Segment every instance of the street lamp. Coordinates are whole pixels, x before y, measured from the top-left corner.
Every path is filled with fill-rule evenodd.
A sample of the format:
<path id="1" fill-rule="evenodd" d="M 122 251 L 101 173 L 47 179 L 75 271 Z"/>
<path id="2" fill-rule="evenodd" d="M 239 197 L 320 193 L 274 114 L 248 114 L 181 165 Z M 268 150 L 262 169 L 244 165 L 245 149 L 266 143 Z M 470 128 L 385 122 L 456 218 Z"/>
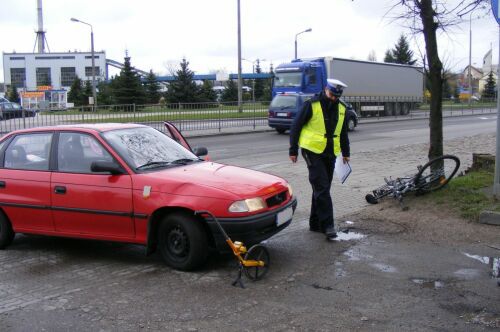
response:
<path id="1" fill-rule="evenodd" d="M 305 30 L 300 32 L 295 35 L 295 57 L 293 58 L 297 59 L 297 36 L 303 33 L 307 32 L 311 32 L 312 30 L 313 29 L 309 28 Z"/>
<path id="2" fill-rule="evenodd" d="M 469 21 L 470 25 L 469 38 L 469 58 L 468 77 L 468 83 L 470 91 L 469 96 L 469 108 L 473 107 L 471 105 L 473 91 L 472 84 L 471 68 L 471 64 L 472 46 L 471 48 L 472 40 L 472 30 L 471 26 L 472 16 L 472 12 L 471 12 Z"/>
<path id="3" fill-rule="evenodd" d="M 75 18 L 71 18 L 71 21 L 81 23 L 90 26 L 91 32 L 91 54 L 92 62 L 91 60 L 92 68 L 92 84 L 93 102 L 93 106 L 94 110 L 97 110 L 96 86 L 95 73 L 95 63 L 94 48 L 94 44 L 93 29 L 92 25 L 83 21 L 79 20 Z"/>
<path id="4" fill-rule="evenodd" d="M 266 59 L 259 59 L 257 58 L 256 60 L 252 61 L 245 58 L 243 58 L 241 59 L 249 62 L 252 63 L 252 74 L 255 74 L 255 63 L 259 63 L 263 61 L 266 61 Z M 253 78 L 252 85 L 252 100 L 255 105 L 255 78 Z"/>

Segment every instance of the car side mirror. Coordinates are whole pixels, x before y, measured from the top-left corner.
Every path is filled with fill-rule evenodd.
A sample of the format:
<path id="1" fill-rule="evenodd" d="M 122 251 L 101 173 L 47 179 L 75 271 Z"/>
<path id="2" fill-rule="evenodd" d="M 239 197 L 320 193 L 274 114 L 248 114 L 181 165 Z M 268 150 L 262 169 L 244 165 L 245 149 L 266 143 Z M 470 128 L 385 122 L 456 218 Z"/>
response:
<path id="1" fill-rule="evenodd" d="M 206 156 L 208 153 L 208 149 L 205 147 L 194 147 L 192 151 L 195 155 L 199 157 L 204 156 Z"/>
<path id="2" fill-rule="evenodd" d="M 112 174 L 113 175 L 118 175 L 125 174 L 125 170 L 118 164 L 116 162 L 100 161 L 95 161 L 91 163 L 91 171 L 94 172 L 108 172 Z"/>

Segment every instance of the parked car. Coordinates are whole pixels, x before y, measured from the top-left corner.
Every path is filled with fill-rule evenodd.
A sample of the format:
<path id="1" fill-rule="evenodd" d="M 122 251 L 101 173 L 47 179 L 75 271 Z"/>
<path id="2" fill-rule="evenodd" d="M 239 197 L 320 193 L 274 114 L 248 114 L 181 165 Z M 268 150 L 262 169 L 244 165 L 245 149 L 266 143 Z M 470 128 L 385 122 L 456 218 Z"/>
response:
<path id="1" fill-rule="evenodd" d="M 25 118 L 26 117 L 35 117 L 38 111 L 29 109 L 25 109 L 20 105 L 16 103 L 12 102 L 0 102 L 0 120 L 7 119 L 23 117 L 23 113 Z"/>
<path id="2" fill-rule="evenodd" d="M 229 249 L 214 220 L 194 213 L 202 210 L 209 211 L 215 215 L 231 238 L 250 245 L 263 241 L 290 225 L 297 202 L 287 181 L 276 176 L 248 169 L 205 161 L 199 157 L 207 154 L 207 149 L 202 147 L 192 149 L 178 130 L 171 123 L 165 123 L 165 134 L 145 125 L 131 124 L 106 124 L 66 125 L 20 130 L 9 133 L 0 140 L 0 250 L 13 242 L 15 233 L 23 233 L 124 242 L 144 245 L 148 254 L 158 249 L 167 264 L 181 271 L 194 269 L 205 263 L 210 247 L 224 252 Z"/>
<path id="3" fill-rule="evenodd" d="M 309 94 L 292 93 L 290 94 L 279 94 L 274 97 L 270 105 L 268 113 L 268 125 L 276 130 L 280 135 L 291 128 L 294 119 L 297 113 L 302 109 L 304 102 L 315 95 Z M 353 131 L 358 124 L 358 117 L 351 104 L 344 101 L 342 101 L 347 107 L 346 121 L 348 121 L 348 130 Z"/>

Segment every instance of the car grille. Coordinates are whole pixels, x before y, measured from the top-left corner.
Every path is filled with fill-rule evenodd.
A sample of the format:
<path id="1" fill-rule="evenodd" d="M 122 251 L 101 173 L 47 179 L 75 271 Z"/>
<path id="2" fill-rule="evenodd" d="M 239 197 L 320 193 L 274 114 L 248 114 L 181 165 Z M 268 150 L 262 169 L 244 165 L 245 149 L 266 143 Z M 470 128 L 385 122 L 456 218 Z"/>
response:
<path id="1" fill-rule="evenodd" d="M 270 197 L 266 199 L 266 202 L 268 207 L 272 207 L 278 205 L 279 205 L 286 201 L 287 197 L 287 191 L 284 191 L 276 195 Z"/>

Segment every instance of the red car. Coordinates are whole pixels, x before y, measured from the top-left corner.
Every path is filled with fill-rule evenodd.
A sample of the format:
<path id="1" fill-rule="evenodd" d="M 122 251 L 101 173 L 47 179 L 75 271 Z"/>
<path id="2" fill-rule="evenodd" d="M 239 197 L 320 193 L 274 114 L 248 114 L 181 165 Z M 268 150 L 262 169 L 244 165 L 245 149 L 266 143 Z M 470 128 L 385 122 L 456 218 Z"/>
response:
<path id="1" fill-rule="evenodd" d="M 191 148 L 173 124 L 165 123 L 166 134 L 147 126 L 132 124 L 100 124 L 56 126 L 13 131 L 0 140 L 0 250 L 12 243 L 15 233 L 23 233 L 126 242 L 145 245 L 148 254 L 158 249 L 167 264 L 177 269 L 190 270 L 199 267 L 206 260 L 210 247 L 225 252 L 228 246 L 213 221 L 194 214 L 200 210 L 208 210 L 218 218 L 231 238 L 251 245 L 266 239 L 290 225 L 297 202 L 288 183 L 279 177 L 247 169 L 203 160 L 199 157 L 207 154 L 207 148 Z"/>

